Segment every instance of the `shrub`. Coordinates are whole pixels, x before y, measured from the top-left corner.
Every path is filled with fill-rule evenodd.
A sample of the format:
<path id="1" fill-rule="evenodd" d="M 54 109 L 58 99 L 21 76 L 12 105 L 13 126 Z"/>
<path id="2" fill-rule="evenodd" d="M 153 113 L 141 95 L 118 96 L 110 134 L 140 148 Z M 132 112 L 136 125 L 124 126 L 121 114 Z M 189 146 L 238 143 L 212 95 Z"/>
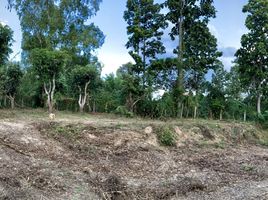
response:
<path id="1" fill-rule="evenodd" d="M 164 126 L 160 128 L 159 128 L 157 132 L 158 139 L 160 143 L 161 144 L 165 146 L 175 146 L 176 142 L 176 136 L 174 132 L 174 129 L 172 127 L 168 126 Z"/>
<path id="2" fill-rule="evenodd" d="M 262 114 L 258 114 L 256 117 L 256 120 L 257 122 L 262 128 L 267 129 L 268 129 L 268 111 L 266 111 Z"/>
<path id="3" fill-rule="evenodd" d="M 124 106 L 118 106 L 115 111 L 115 115 L 116 114 L 127 117 L 131 118 L 135 116 L 134 115 L 133 113 L 128 111 L 128 109 Z"/>

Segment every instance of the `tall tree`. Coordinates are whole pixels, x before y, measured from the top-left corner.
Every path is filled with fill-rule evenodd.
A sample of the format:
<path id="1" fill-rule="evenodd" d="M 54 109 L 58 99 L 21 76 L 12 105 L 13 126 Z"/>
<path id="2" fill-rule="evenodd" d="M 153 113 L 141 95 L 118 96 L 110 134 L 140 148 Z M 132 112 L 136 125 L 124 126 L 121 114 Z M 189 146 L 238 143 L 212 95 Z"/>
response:
<path id="1" fill-rule="evenodd" d="M 211 34 L 207 25 L 204 21 L 199 20 L 194 23 L 190 30 L 186 30 L 185 41 L 185 45 L 184 56 L 185 54 L 184 63 L 184 69 L 187 73 L 187 77 L 185 77 L 186 81 L 186 85 L 185 89 L 195 92 L 194 104 L 194 118 L 196 118 L 198 106 L 199 102 L 198 103 L 198 98 L 200 94 L 202 85 L 204 82 L 205 76 L 210 69 L 215 69 L 219 62 L 218 58 L 223 54 L 217 50 L 217 41 L 215 37 Z"/>
<path id="2" fill-rule="evenodd" d="M 79 94 L 78 105 L 79 103 L 79 109 L 81 113 L 84 111 L 84 107 L 87 101 L 88 95 L 88 91 L 90 84 L 92 85 L 96 79 L 99 74 L 96 67 L 92 65 L 88 65 L 86 66 L 78 66 L 73 69 L 71 75 L 71 79 L 70 81 L 73 88 L 74 86 L 74 90 L 78 91 L 79 92 L 75 92 Z"/>
<path id="3" fill-rule="evenodd" d="M 226 72 L 222 63 L 218 63 L 218 67 L 215 69 L 213 74 L 212 75 L 212 79 L 211 83 L 208 83 L 208 93 L 207 97 L 209 105 L 211 118 L 213 116 L 222 120 L 223 116 L 223 113 L 226 106 L 226 92 L 227 76 L 227 72 Z"/>
<path id="4" fill-rule="evenodd" d="M 136 104 L 140 101 L 141 101 L 143 93 L 144 92 L 141 83 L 140 85 L 141 79 L 135 70 L 134 70 L 136 66 L 131 63 L 127 63 L 123 65 L 117 70 L 117 75 L 122 81 L 122 94 L 125 98 L 125 104 L 128 109 L 130 112 L 134 112 L 134 108 Z"/>
<path id="5" fill-rule="evenodd" d="M 13 32 L 9 26 L 5 25 L 5 24 L 0 22 L 0 66 L 4 64 L 8 59 L 9 54 L 12 53 L 12 49 L 11 48 L 13 40 Z"/>
<path id="6" fill-rule="evenodd" d="M 268 9 L 268 0 L 249 0 L 248 4 L 244 6 L 243 11 L 244 13 L 248 13 L 246 20 L 246 26 L 249 30 L 249 32 L 243 35 L 241 39 L 241 47 L 236 53 L 236 62 L 238 65 L 241 80 L 244 87 L 248 88 L 249 92 L 255 95 L 257 99 L 257 113 L 261 115 L 261 100 L 263 95 L 267 92 L 268 74 L 268 35 L 267 37 L 268 29 L 268 17 L 267 13 Z"/>
<path id="7" fill-rule="evenodd" d="M 35 72 L 43 84 L 43 88 L 47 97 L 47 103 L 49 111 L 51 114 L 53 111 L 54 100 L 54 96 L 56 85 L 56 81 L 59 77 L 59 76 L 62 71 L 62 70 L 66 64 L 66 59 L 68 59 L 68 57 L 65 52 L 59 51 L 52 51 L 45 49 L 35 49 L 31 51 L 30 57 L 30 61 Z"/>
<path id="8" fill-rule="evenodd" d="M 96 14 L 99 9 L 99 6 L 102 0 L 81 0 L 77 1 L 67 0 L 8 0 L 10 8 L 14 8 L 16 10 L 20 20 L 23 37 L 22 43 L 23 55 L 23 59 L 28 66 L 39 66 L 42 64 L 36 62 L 33 57 L 37 56 L 39 61 L 42 59 L 40 52 L 44 52 L 45 53 L 44 57 L 48 56 L 50 59 L 53 53 L 57 57 L 59 51 L 63 51 L 69 54 L 68 59 L 68 63 L 64 63 L 65 68 L 59 67 L 66 74 L 63 74 L 61 80 L 66 79 L 67 74 L 71 71 L 74 66 L 82 65 L 86 65 L 90 63 L 95 63 L 96 58 L 93 54 L 95 49 L 100 47 L 104 41 L 104 36 L 101 30 L 94 23 L 89 23 L 89 19 Z M 49 98 L 53 92 L 53 85 L 57 78 L 55 80 L 52 75 L 49 79 L 51 81 L 44 81 L 48 84 L 44 88 L 48 95 Z M 53 59 L 46 62 L 55 62 Z M 56 70 L 55 75 L 60 73 Z M 49 89 L 50 82 L 51 82 L 51 89 Z M 57 62 L 55 68 L 59 66 Z M 50 64 L 46 63 L 44 64 L 47 66 Z M 47 67 L 39 67 L 43 69 Z M 36 72 L 39 70 L 32 70 Z"/>
<path id="9" fill-rule="evenodd" d="M 210 33 L 207 26 L 210 18 L 214 18 L 216 11 L 213 5 L 213 0 L 204 0 L 200 1 L 196 0 L 167 0 L 165 4 L 168 7 L 169 11 L 166 16 L 167 20 L 169 20 L 173 26 L 170 35 L 172 40 L 178 39 L 178 46 L 174 49 L 174 53 L 177 54 L 177 65 L 176 63 L 177 78 L 176 82 L 174 86 L 174 95 L 175 101 L 177 105 L 177 109 L 179 110 L 183 100 L 180 100 L 185 89 L 184 85 L 185 75 L 185 70 L 192 69 L 194 73 L 201 72 L 203 76 L 209 68 L 213 66 L 217 59 L 221 54 L 218 52 L 216 47 L 217 45 L 215 37 Z M 201 79 L 202 79 L 202 76 L 198 75 Z"/>
<path id="10" fill-rule="evenodd" d="M 28 51 L 35 48 L 51 48 L 49 49 L 62 48 L 69 49 L 76 54 L 91 56 L 91 52 L 102 45 L 104 38 L 103 34 L 99 28 L 92 23 L 86 26 L 85 22 L 90 18 L 96 14 L 99 9 L 99 5 L 103 0 L 93 0 L 95 1 L 83 0 L 76 1 L 68 0 L 38 0 L 34 1 L 30 0 L 8 0 L 10 8 L 15 8 L 20 19 L 23 36 L 22 49 Z"/>
<path id="11" fill-rule="evenodd" d="M 142 78 L 142 85 L 144 89 L 147 86 L 151 86 L 148 70 L 149 65 L 151 61 L 155 59 L 157 54 L 161 54 L 165 52 L 165 49 L 161 41 L 161 37 L 163 34 L 163 30 L 167 25 L 164 19 L 164 15 L 160 13 L 161 9 L 161 4 L 155 4 L 153 0 L 128 0 L 126 5 L 127 9 L 124 13 L 124 18 L 127 23 L 127 33 L 129 36 L 126 46 L 130 50 L 129 52 L 135 62 L 135 69 L 132 70 L 136 71 Z"/>
<path id="12" fill-rule="evenodd" d="M 14 109 L 15 107 L 15 97 L 17 93 L 18 88 L 20 84 L 20 81 L 23 75 L 23 74 L 18 63 L 10 63 L 6 65 L 6 67 L 4 77 L 3 86 L 5 95 L 7 96 L 10 101 L 11 108 Z"/>

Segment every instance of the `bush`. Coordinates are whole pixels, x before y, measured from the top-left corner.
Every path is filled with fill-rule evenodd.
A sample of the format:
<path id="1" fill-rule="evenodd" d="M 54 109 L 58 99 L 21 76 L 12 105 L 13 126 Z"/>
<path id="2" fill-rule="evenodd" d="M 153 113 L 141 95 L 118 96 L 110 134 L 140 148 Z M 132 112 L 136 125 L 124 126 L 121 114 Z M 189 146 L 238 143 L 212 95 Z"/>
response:
<path id="1" fill-rule="evenodd" d="M 131 111 L 130 113 L 125 106 L 118 106 L 115 111 L 115 115 L 116 114 L 127 117 L 131 118 L 135 116 L 134 115 Z"/>
<path id="2" fill-rule="evenodd" d="M 256 120 L 257 122 L 262 128 L 267 129 L 268 129 L 268 111 L 266 111 L 262 114 L 258 114 L 256 117 Z"/>
<path id="3" fill-rule="evenodd" d="M 165 146 L 175 146 L 176 142 L 176 136 L 174 132 L 174 129 L 172 127 L 168 126 L 164 126 L 160 128 L 159 129 L 157 132 L 158 139 L 160 143 L 161 144 Z"/>

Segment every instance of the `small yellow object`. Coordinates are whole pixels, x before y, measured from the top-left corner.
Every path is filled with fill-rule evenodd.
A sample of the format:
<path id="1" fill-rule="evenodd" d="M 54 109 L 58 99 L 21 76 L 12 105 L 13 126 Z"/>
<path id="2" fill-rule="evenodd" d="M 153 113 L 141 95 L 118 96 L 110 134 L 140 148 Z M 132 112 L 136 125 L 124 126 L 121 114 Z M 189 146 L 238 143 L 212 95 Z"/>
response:
<path id="1" fill-rule="evenodd" d="M 56 119 L 55 118 L 55 114 L 54 113 L 50 113 L 49 115 L 49 119 L 52 120 Z"/>

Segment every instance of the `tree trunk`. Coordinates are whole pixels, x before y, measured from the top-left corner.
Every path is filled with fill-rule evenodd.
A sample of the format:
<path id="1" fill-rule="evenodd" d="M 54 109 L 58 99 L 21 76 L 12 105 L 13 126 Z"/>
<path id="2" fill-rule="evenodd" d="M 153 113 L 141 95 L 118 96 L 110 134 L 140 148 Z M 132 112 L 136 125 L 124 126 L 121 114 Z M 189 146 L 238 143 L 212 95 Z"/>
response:
<path id="1" fill-rule="evenodd" d="M 261 94 L 258 94 L 257 103 L 257 113 L 260 114 L 261 114 Z"/>
<path id="2" fill-rule="evenodd" d="M 220 120 L 222 120 L 222 118 L 223 110 L 221 108 L 220 113 Z"/>
<path id="3" fill-rule="evenodd" d="M 48 109 L 49 113 L 53 113 L 53 103 L 51 99 L 51 94 L 48 94 L 47 101 Z"/>
<path id="4" fill-rule="evenodd" d="M 211 110 L 209 110 L 209 119 L 213 119 L 213 115 Z"/>
<path id="5" fill-rule="evenodd" d="M 143 74 L 142 78 L 143 84 L 143 89 L 145 89 L 145 85 L 146 79 L 147 78 L 145 74 L 146 72 L 146 58 L 145 54 L 146 42 L 144 37 L 143 39 L 143 62 L 142 60 L 143 64 Z"/>
<path id="6" fill-rule="evenodd" d="M 96 103 L 94 98 L 93 100 L 93 113 L 97 112 L 96 111 Z"/>
<path id="7" fill-rule="evenodd" d="M 134 102 L 131 91 L 128 95 L 127 102 L 126 101 L 128 111 L 133 112 L 133 107 L 132 106 Z"/>
<path id="8" fill-rule="evenodd" d="M 246 122 L 247 114 L 245 109 L 244 114 L 244 122 Z"/>
<path id="9" fill-rule="evenodd" d="M 79 104 L 79 109 L 80 113 L 83 113 L 84 111 L 84 106 L 80 106 Z"/>
<path id="10" fill-rule="evenodd" d="M 197 106 L 195 106 L 194 109 L 194 119 L 196 119 L 197 115 Z"/>
<path id="11" fill-rule="evenodd" d="M 77 87 L 79 87 L 79 91 L 80 91 L 78 103 L 79 105 L 79 109 L 82 114 L 84 112 L 84 108 L 87 98 L 87 88 L 90 82 L 89 80 L 85 85 L 84 90 L 84 94 L 82 94 L 82 91 L 80 86 Z"/>
<path id="12" fill-rule="evenodd" d="M 15 96 L 13 96 L 9 95 L 8 97 L 10 101 L 11 109 L 14 109 L 15 107 Z"/>
<path id="13" fill-rule="evenodd" d="M 183 118 L 184 106 L 183 102 L 181 108 L 180 118 Z"/>
<path id="14" fill-rule="evenodd" d="M 179 22 L 179 44 L 178 57 L 177 74 L 178 72 L 177 85 L 177 92 L 181 93 L 177 95 L 181 95 L 183 92 L 183 76 L 184 78 L 183 69 L 183 35 L 183 10 L 185 5 L 185 1 L 183 0 L 181 2 L 182 6 L 181 4 L 180 16 L 178 20 Z M 183 112 L 184 111 L 181 111 L 180 116 L 182 119 Z M 181 99 L 181 104 L 183 104 L 182 101 Z M 178 99 L 177 100 L 178 102 Z"/>
<path id="15" fill-rule="evenodd" d="M 131 106 L 131 112 L 133 113 L 134 112 L 134 108 L 137 103 L 142 99 L 140 98 L 139 98 L 134 102 L 133 103 Z"/>
<path id="16" fill-rule="evenodd" d="M 21 101 L 21 105 L 23 109 L 24 107 L 24 99 L 22 98 Z"/>
<path id="17" fill-rule="evenodd" d="M 46 83 L 44 83 L 44 89 L 47 96 L 47 101 L 48 109 L 49 113 L 53 113 L 53 102 L 54 98 L 55 86 L 55 76 L 53 76 L 52 82 L 52 84 L 50 80 L 48 84 L 49 87 L 48 88 Z"/>
<path id="18" fill-rule="evenodd" d="M 4 104 L 3 102 L 5 108 L 7 105 L 7 98 L 8 97 L 4 96 Z"/>

